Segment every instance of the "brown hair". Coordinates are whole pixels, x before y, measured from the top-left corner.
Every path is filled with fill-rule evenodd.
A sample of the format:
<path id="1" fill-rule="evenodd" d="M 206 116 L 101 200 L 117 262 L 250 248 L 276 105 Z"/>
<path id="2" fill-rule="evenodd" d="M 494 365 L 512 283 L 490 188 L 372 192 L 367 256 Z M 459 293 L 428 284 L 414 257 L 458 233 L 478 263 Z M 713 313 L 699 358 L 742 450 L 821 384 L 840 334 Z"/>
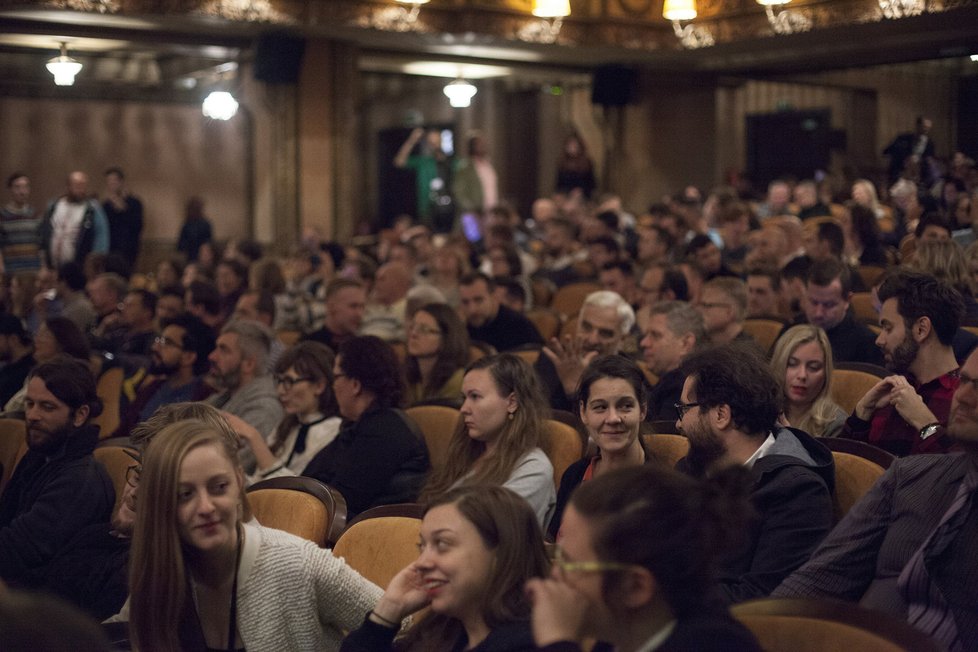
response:
<path id="1" fill-rule="evenodd" d="M 438 497 L 426 505 L 425 514 L 435 507 L 452 504 L 461 516 L 475 527 L 484 543 L 493 553 L 492 568 L 487 585 L 482 592 L 481 615 L 486 625 L 491 629 L 510 623 L 529 621 L 530 606 L 524 592 L 524 585 L 529 578 L 545 576 L 549 566 L 545 552 L 542 532 L 532 509 L 525 500 L 510 490 L 498 486 L 470 485 L 454 489 Z M 397 645 L 398 650 L 435 650 L 450 649 L 455 646 L 463 630 L 461 622 L 450 616 L 429 612 L 428 616 L 415 625 Z"/>
<path id="2" fill-rule="evenodd" d="M 465 477 L 467 484 L 504 484 L 520 458 L 543 442 L 543 422 L 547 417 L 548 404 L 543 395 L 536 373 L 523 359 L 513 354 L 503 353 L 482 358 L 470 364 L 466 370 L 466 375 L 477 370 L 487 370 L 499 394 L 505 396 L 514 395 L 518 408 L 499 433 L 493 454 L 483 457 L 486 451 L 486 443 L 470 438 L 463 420 L 459 419 L 448 448 L 447 462 L 443 468 L 435 472 L 422 493 L 422 502 L 435 499 Z"/>
<path id="3" fill-rule="evenodd" d="M 184 459 L 191 450 L 203 446 L 214 446 L 223 453 L 236 472 L 242 509 L 239 521 L 251 519 L 244 487 L 244 478 L 238 462 L 236 446 L 231 444 L 225 434 L 212 425 L 190 421 L 180 421 L 164 428 L 150 443 L 143 458 L 140 480 L 139 502 L 133 534 L 130 561 L 130 630 L 135 648 L 143 650 L 176 650 L 180 648 L 178 633 L 181 614 L 189 599 L 189 587 L 183 547 L 178 528 L 178 487 L 180 471 Z"/>
<path id="4" fill-rule="evenodd" d="M 325 418 L 338 415 L 338 407 L 332 390 L 334 354 L 327 346 L 318 342 L 307 341 L 301 342 L 283 352 L 276 363 L 275 372 L 282 375 L 292 367 L 302 377 L 309 378 L 312 383 L 324 382 L 325 387 L 319 398 L 319 410 Z M 287 415 L 278 425 L 271 439 L 269 447 L 274 456 L 279 456 L 290 431 L 299 425 L 298 415 Z"/>
<path id="5" fill-rule="evenodd" d="M 435 364 L 428 382 L 423 388 L 423 397 L 435 397 L 441 388 L 457 370 L 464 367 L 469 357 L 469 340 L 466 327 L 454 310 L 445 304 L 430 303 L 420 308 L 415 312 L 425 312 L 435 320 L 441 332 L 442 339 Z M 421 382 L 421 375 L 417 359 L 413 356 L 408 356 L 405 366 L 406 377 L 409 383 L 414 384 Z"/>

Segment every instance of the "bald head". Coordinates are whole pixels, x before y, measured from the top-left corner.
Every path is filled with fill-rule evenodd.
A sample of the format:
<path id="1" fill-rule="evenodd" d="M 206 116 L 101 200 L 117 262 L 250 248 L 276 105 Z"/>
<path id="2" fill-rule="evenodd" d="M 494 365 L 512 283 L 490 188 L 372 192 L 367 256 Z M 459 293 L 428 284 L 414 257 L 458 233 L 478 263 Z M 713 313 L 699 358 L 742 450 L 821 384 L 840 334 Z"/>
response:
<path id="1" fill-rule="evenodd" d="M 412 284 L 412 274 L 408 266 L 400 262 L 388 262 L 380 267 L 376 274 L 373 291 L 373 298 L 376 302 L 388 305 L 392 304 L 405 297 Z"/>
<path id="2" fill-rule="evenodd" d="M 67 194 L 69 199 L 76 202 L 84 200 L 88 197 L 88 177 L 84 172 L 78 171 L 74 171 L 69 174 L 67 178 Z"/>

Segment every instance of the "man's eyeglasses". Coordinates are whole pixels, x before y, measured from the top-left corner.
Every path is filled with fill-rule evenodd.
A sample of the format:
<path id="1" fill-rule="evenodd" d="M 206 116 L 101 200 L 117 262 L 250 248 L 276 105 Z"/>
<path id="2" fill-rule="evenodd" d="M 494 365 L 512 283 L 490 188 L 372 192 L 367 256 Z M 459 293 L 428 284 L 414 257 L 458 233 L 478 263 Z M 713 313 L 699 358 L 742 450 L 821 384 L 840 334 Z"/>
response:
<path id="1" fill-rule="evenodd" d="M 559 571 L 562 576 L 571 572 L 594 572 L 617 571 L 626 570 L 633 565 L 616 562 L 592 561 L 567 561 L 564 556 L 564 552 L 559 546 L 555 546 L 554 551 L 553 564 Z"/>
<path id="2" fill-rule="evenodd" d="M 287 391 L 292 389 L 294 385 L 300 382 L 311 382 L 313 379 L 309 377 L 293 377 L 275 374 L 273 377 L 276 386 L 281 385 Z"/>
<path id="3" fill-rule="evenodd" d="M 682 419 L 688 411 L 694 407 L 698 407 L 702 404 L 698 402 L 680 403 L 675 403 L 674 405 L 679 415 L 679 419 Z"/>
<path id="4" fill-rule="evenodd" d="M 165 347 L 171 347 L 183 350 L 183 345 L 167 337 L 162 336 L 158 336 L 153 340 L 154 344 Z"/>
<path id="5" fill-rule="evenodd" d="M 142 469 L 140 465 L 132 465 L 127 468 L 126 475 L 126 481 L 128 485 L 134 488 L 138 488 L 138 486 Z"/>

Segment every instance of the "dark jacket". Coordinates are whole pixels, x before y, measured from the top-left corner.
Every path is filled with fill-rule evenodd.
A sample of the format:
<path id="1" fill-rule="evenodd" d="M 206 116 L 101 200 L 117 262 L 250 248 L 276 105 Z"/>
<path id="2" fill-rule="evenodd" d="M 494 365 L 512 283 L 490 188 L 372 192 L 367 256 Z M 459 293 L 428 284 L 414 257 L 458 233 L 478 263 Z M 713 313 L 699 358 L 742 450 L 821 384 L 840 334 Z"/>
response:
<path id="1" fill-rule="evenodd" d="M 527 621 L 511 623 L 495 627 L 479 645 L 469 649 L 469 652 L 531 652 L 537 650 L 533 640 L 530 623 Z M 395 649 L 393 642 L 396 630 L 373 622 L 365 618 L 364 624 L 358 629 L 348 635 L 340 648 L 341 652 L 377 652 Z M 466 649 L 467 639 L 464 634 L 448 652 L 461 652 Z"/>
<path id="2" fill-rule="evenodd" d="M 674 405 L 680 401 L 685 376 L 679 368 L 668 372 L 661 377 L 656 385 L 651 388 L 646 419 L 648 421 L 677 420 L 679 415 Z"/>
<path id="3" fill-rule="evenodd" d="M 563 511 L 564 511 L 574 490 L 582 483 L 584 475 L 593 458 L 585 457 L 570 465 L 565 471 L 561 478 L 557 494 L 554 513 L 550 521 L 547 534 L 551 539 L 555 540 L 561 524 Z"/>
<path id="4" fill-rule="evenodd" d="M 100 206 L 96 201 L 91 199 L 86 201 L 86 206 L 76 242 L 74 261 L 81 265 L 88 254 L 95 250 L 97 232 L 100 228 L 105 232 L 101 234 L 108 242 L 108 225 Z M 41 245 L 43 249 L 46 265 L 52 266 L 51 243 L 54 230 L 52 222 L 53 214 L 60 199 L 51 203 L 42 219 L 39 229 Z"/>
<path id="5" fill-rule="evenodd" d="M 427 448 L 407 417 L 402 411 L 391 408 L 380 408 L 365 412 L 357 422 L 344 422 L 336 438 L 313 458 L 303 471 L 302 475 L 315 478 L 337 489 L 346 500 L 349 518 L 373 506 L 414 501 L 424 482 L 430 466 Z"/>
<path id="6" fill-rule="evenodd" d="M 480 327 L 467 326 L 470 340 L 483 342 L 492 345 L 498 352 L 508 351 L 529 344 L 544 344 L 543 339 L 534 325 L 526 316 L 500 304 L 496 317 Z"/>
<path id="7" fill-rule="evenodd" d="M 851 307 L 842 321 L 834 327 L 826 331 L 832 349 L 834 362 L 861 362 L 884 366 L 884 361 L 882 353 L 875 343 L 876 335 L 866 325 L 856 321 Z M 809 323 L 803 312 L 795 321 L 786 325 L 779 335 L 779 339 L 791 326 Z"/>
<path id="8" fill-rule="evenodd" d="M 44 581 L 44 589 L 62 597 L 100 621 L 119 613 L 128 596 L 128 564 L 131 539 L 114 536 L 111 523 L 97 523 L 82 529 L 54 558 L 47 566 Z"/>
<path id="9" fill-rule="evenodd" d="M 30 449 L 18 465 L 0 500 L 0 578 L 11 583 L 19 584 L 44 572 L 46 566 L 80 529 L 90 524 L 109 521 L 115 497 L 112 483 L 104 467 L 91 456 L 99 435 L 95 426 L 84 426 L 70 435 L 61 449 L 49 458 Z"/>
<path id="10" fill-rule="evenodd" d="M 675 627 L 667 639 L 657 648 L 655 652 L 759 652 L 762 648 L 749 630 L 723 609 L 705 608 L 677 620 Z M 538 649 L 542 652 L 580 652 L 582 648 L 576 642 L 562 641 Z M 599 642 L 592 648 L 592 652 L 607 652 L 614 649 L 610 646 Z"/>
<path id="11" fill-rule="evenodd" d="M 730 604 L 767 596 L 785 578 L 804 563 L 833 526 L 834 463 L 831 451 L 808 434 L 796 429 L 783 427 L 773 432 L 776 439 L 773 447 L 753 465 L 752 474 L 755 479 L 751 491 L 751 502 L 756 514 L 745 530 L 741 545 L 733 548 L 719 561 L 721 594 Z M 676 466 L 681 470 L 686 470 L 685 459 Z"/>

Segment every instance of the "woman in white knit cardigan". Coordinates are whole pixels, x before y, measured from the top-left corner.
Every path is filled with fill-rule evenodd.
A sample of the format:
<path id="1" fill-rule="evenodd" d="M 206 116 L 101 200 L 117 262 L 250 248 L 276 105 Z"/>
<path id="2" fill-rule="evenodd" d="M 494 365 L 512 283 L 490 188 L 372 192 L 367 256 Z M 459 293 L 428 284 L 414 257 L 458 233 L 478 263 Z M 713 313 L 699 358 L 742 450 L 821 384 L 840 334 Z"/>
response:
<path id="1" fill-rule="evenodd" d="M 252 524 L 244 489 L 244 477 L 237 460 L 235 443 L 211 426 L 186 420 L 167 427 L 153 439 L 144 456 L 131 557 L 129 617 L 131 638 L 136 650 L 337 650 L 342 638 L 341 631 L 355 628 L 383 592 L 329 552 L 290 534 Z"/>

